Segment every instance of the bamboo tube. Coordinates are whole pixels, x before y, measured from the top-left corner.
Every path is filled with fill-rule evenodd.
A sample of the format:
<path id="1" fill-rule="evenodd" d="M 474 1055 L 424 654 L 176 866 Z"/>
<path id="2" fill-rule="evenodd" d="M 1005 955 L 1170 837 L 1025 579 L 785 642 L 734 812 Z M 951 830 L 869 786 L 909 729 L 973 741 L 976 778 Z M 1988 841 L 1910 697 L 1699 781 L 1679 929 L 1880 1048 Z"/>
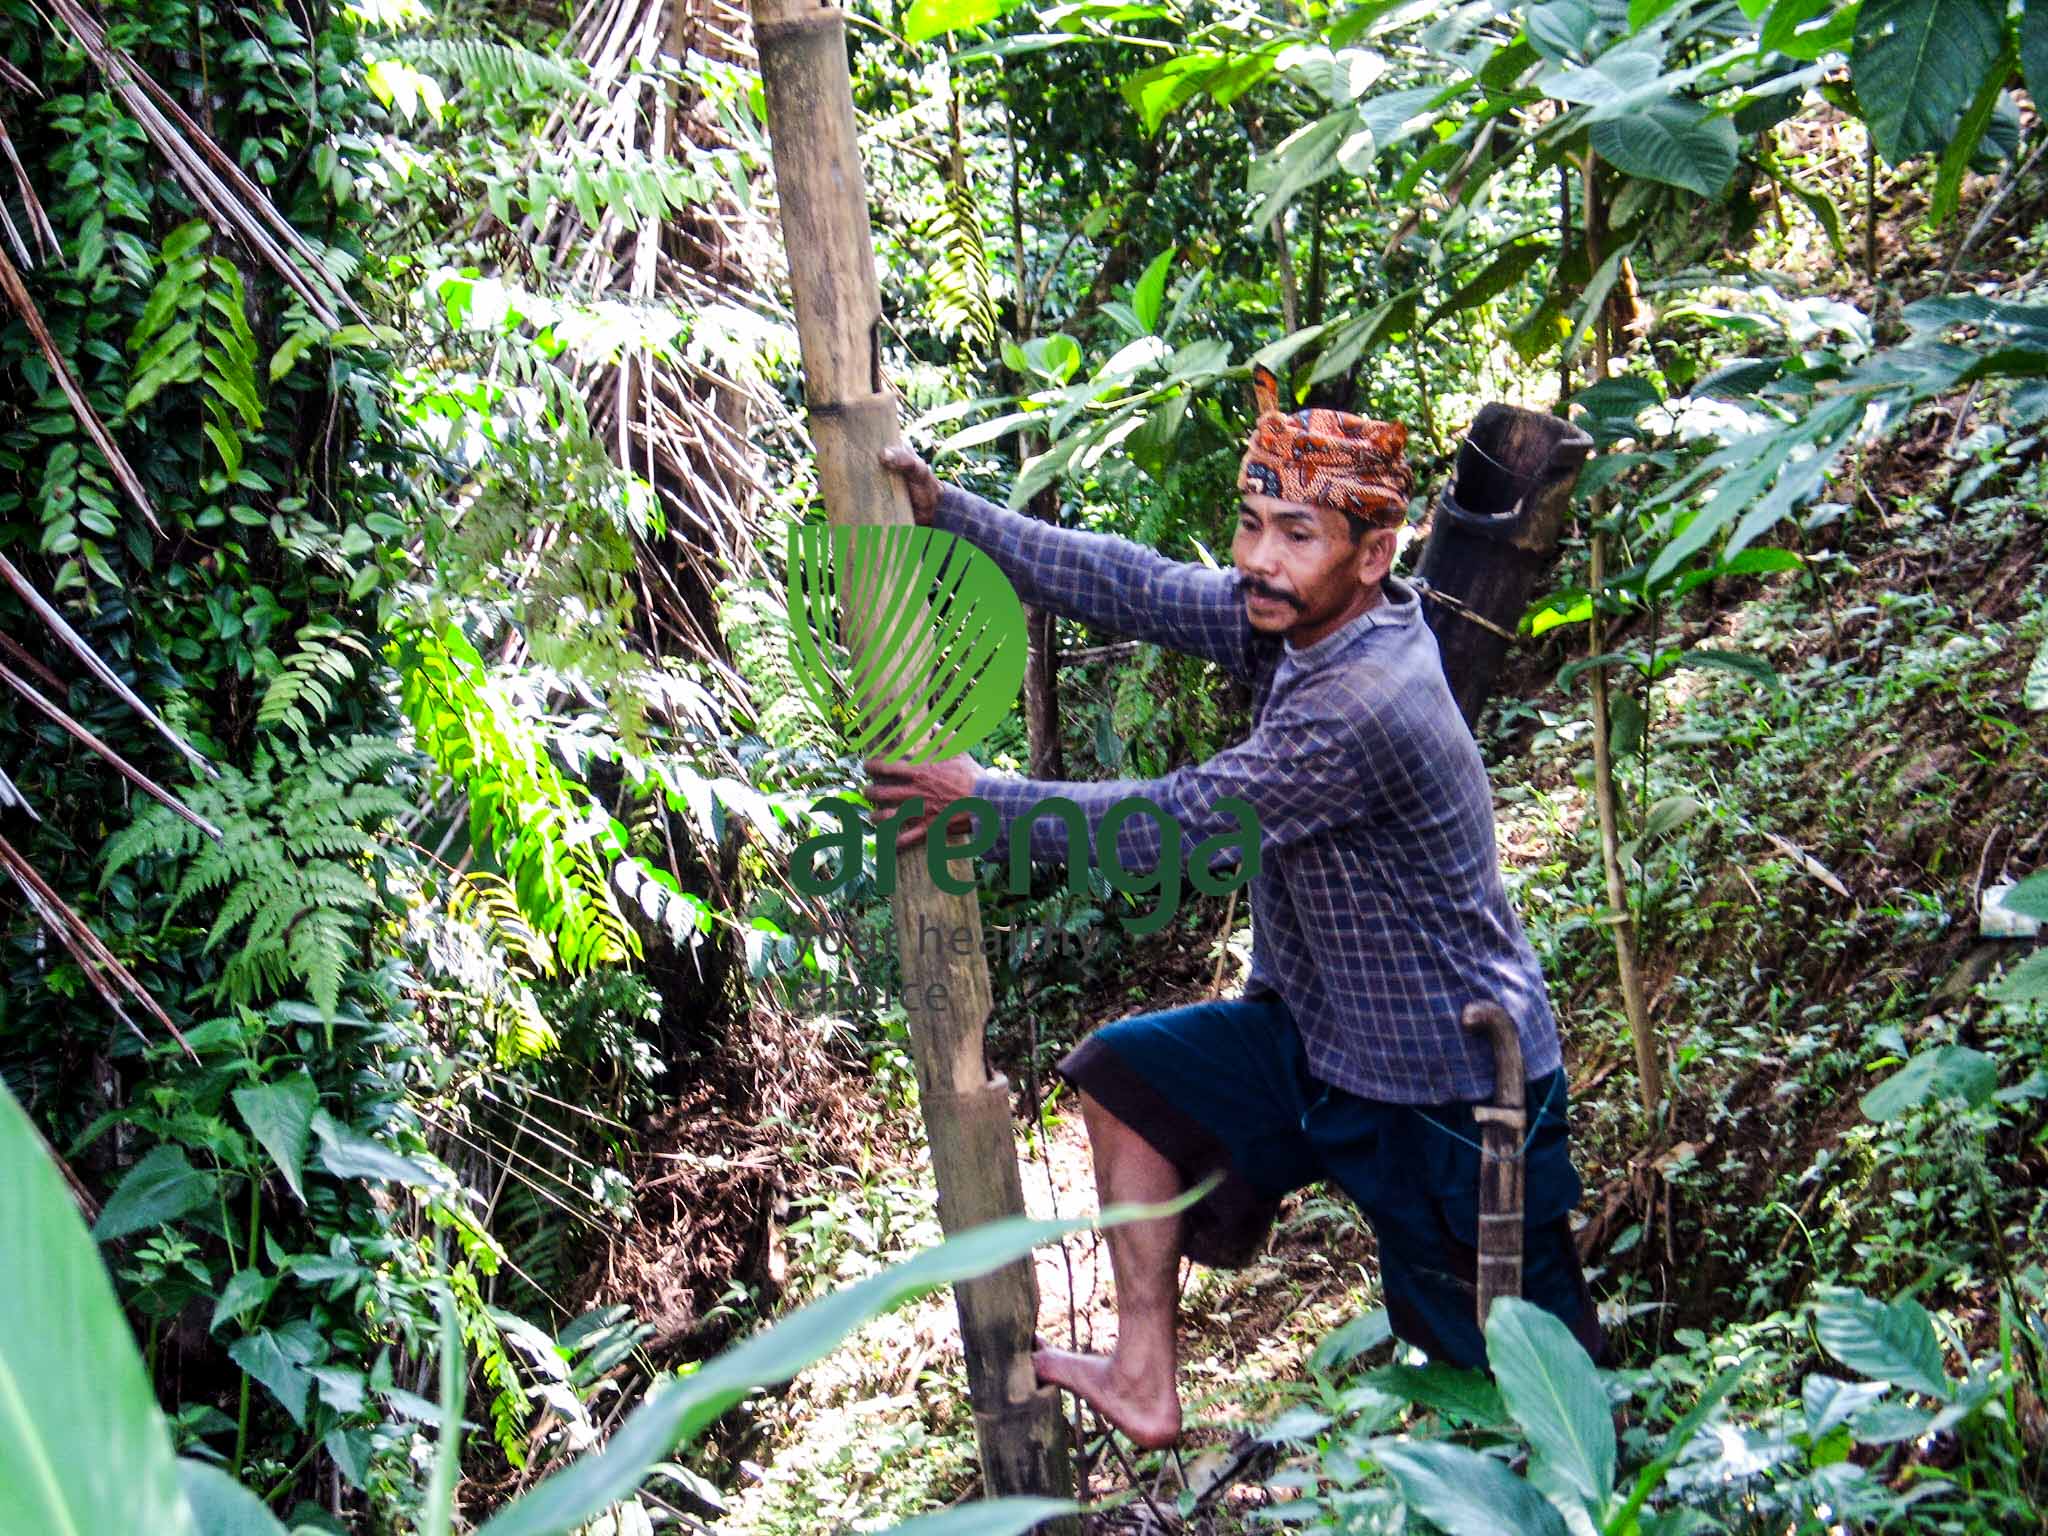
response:
<path id="1" fill-rule="evenodd" d="M 794 0 L 753 0 L 753 12 L 821 492 L 833 525 L 900 525 L 912 521 L 902 484 L 879 467 L 878 454 L 899 437 L 897 402 L 881 376 L 881 309 L 840 8 Z M 893 904 L 911 1034 L 943 1225 L 950 1234 L 1024 1210 L 1007 1083 L 985 1065 L 984 1028 L 992 1006 L 976 896 L 944 893 L 932 883 L 923 857 L 903 859 Z M 1038 1385 L 1030 1359 L 1037 1316 L 1036 1273 L 1027 1259 L 956 1288 L 957 1305 L 986 1487 L 991 1494 L 1073 1495 L 1068 1432 L 1055 1390 Z M 889 616 L 868 610 L 855 592 L 843 619 L 856 638 Z"/>

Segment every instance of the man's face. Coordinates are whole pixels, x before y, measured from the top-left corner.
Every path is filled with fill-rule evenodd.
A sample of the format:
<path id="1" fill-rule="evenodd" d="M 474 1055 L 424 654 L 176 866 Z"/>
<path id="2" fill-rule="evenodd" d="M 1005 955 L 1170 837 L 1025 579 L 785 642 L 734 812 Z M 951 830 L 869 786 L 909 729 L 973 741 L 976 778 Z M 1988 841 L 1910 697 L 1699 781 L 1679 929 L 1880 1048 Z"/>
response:
<path id="1" fill-rule="evenodd" d="M 1244 495 L 1232 552 L 1235 565 L 1244 578 L 1248 621 L 1257 631 L 1288 636 L 1297 645 L 1312 644 L 1376 602 L 1393 557 L 1395 537 L 1392 529 L 1369 530 L 1354 541 L 1347 518 L 1337 511 L 1255 494 Z"/>

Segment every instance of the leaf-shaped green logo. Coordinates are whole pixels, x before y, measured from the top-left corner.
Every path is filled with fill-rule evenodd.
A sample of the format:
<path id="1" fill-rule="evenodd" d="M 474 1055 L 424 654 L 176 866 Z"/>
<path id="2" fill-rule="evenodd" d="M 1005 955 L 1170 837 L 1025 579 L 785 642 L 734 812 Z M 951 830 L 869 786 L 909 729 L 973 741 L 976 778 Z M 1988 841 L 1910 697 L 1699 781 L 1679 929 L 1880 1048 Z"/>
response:
<path id="1" fill-rule="evenodd" d="M 943 531 L 906 526 L 802 527 L 791 529 L 787 576 L 792 665 L 825 715 L 845 722 L 848 748 L 857 755 L 920 763 L 968 751 L 987 737 L 1015 705 L 1021 689 L 1029 643 L 1021 601 L 1003 573 L 985 553 Z M 834 642 L 843 640 L 850 660 L 843 677 L 834 658 Z M 840 616 L 847 612 L 866 620 L 842 632 Z"/>

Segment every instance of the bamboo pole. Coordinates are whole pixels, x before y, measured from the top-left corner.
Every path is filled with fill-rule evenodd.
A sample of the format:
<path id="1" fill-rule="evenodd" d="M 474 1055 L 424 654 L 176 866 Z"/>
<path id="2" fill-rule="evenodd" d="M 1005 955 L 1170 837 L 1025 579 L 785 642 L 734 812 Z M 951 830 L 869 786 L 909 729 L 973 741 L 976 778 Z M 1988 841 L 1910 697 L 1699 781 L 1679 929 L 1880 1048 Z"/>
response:
<path id="1" fill-rule="evenodd" d="M 805 392 L 822 496 L 833 525 L 903 525 L 913 521 L 901 482 L 878 467 L 879 451 L 899 438 L 897 400 L 881 376 L 881 308 L 847 61 L 843 12 L 828 0 L 751 0 L 805 379 Z M 946 893 L 934 886 L 923 858 L 903 859 L 893 903 L 910 1030 L 943 1227 L 950 1233 L 1024 1211 L 1008 1084 L 985 1064 L 984 1030 L 992 1005 L 976 895 Z M 1057 1392 L 1038 1383 L 1030 1360 L 1039 1307 L 1035 1271 L 1027 1258 L 955 1289 L 985 1484 L 989 1493 L 1072 1496 L 1071 1448 Z M 856 638 L 886 618 L 854 592 L 843 619 Z M 920 683 L 923 669 L 912 665 L 904 682 Z"/>

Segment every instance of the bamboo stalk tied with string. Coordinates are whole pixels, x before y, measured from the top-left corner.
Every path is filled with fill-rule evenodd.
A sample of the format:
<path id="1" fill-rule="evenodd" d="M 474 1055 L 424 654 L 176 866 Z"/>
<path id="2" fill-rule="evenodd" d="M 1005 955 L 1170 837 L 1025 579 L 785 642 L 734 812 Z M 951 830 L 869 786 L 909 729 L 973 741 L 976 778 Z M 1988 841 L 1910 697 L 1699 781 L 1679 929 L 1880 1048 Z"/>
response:
<path id="1" fill-rule="evenodd" d="M 754 0 L 753 13 L 822 499 L 834 526 L 909 525 L 913 520 L 902 484 L 878 465 L 879 452 L 899 437 L 897 398 L 882 378 L 879 345 L 881 306 L 846 55 L 843 13 L 836 5 Z M 893 904 L 914 1053 L 943 1226 L 952 1233 L 1024 1211 L 1008 1082 L 985 1064 L 984 1029 L 992 1004 L 976 894 L 940 891 L 922 859 L 903 860 Z M 1067 1426 L 1055 1391 L 1039 1386 L 1030 1360 L 1039 1304 L 1034 1270 L 1026 1259 L 956 1288 L 956 1299 L 985 1482 L 989 1493 L 1070 1496 L 1074 1490 Z M 844 628 L 857 645 L 889 617 L 845 592 Z M 916 698 L 933 657 L 901 670 L 899 697 Z M 933 932 L 969 942 L 924 943 Z"/>

